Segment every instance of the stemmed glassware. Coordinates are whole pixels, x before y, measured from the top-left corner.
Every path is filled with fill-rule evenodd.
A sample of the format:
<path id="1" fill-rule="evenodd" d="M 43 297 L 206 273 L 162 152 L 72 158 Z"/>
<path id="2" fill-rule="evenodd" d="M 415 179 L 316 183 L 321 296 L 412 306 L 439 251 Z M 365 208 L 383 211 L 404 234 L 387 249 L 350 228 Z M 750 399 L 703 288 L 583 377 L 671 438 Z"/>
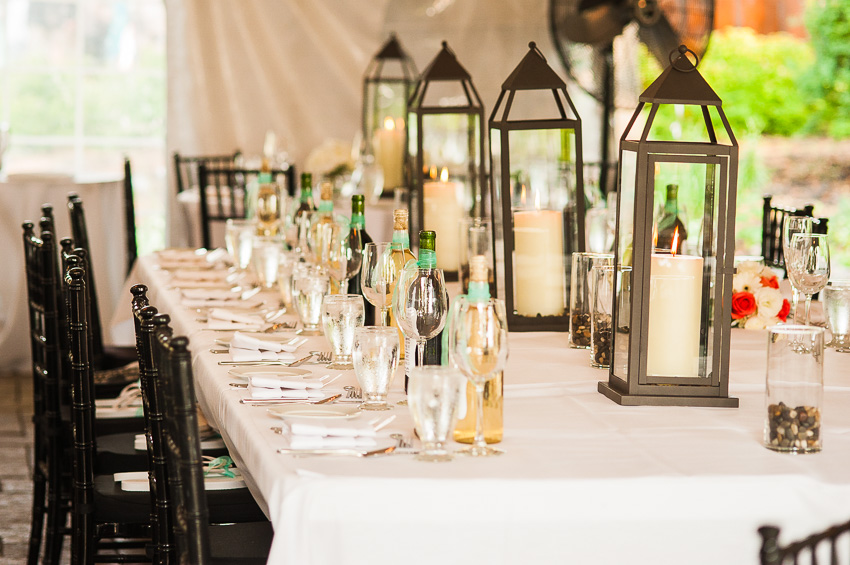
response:
<path id="1" fill-rule="evenodd" d="M 331 344 L 332 361 L 326 368 L 341 370 L 353 369 L 352 355 L 355 329 L 363 325 L 364 321 L 364 304 L 362 296 L 354 294 L 329 294 L 324 297 L 322 305 L 322 320 L 325 336 Z"/>
<path id="2" fill-rule="evenodd" d="M 792 236 L 797 233 L 803 233 L 808 234 L 812 233 L 812 218 L 804 216 L 787 216 L 784 220 L 782 230 L 782 236 L 783 256 L 785 260 L 786 268 L 786 273 L 790 280 L 791 276 L 788 272 L 788 265 L 791 251 L 790 250 Z M 798 321 L 798 308 L 800 292 L 792 281 L 792 304 L 791 317 L 795 323 Z"/>
<path id="3" fill-rule="evenodd" d="M 792 284 L 797 290 L 805 296 L 804 325 L 809 325 L 809 318 L 812 296 L 826 287 L 830 274 L 830 258 L 828 240 L 826 234 L 796 233 L 792 237 L 789 249 L 790 253 L 785 255 L 787 273 Z"/>
<path id="4" fill-rule="evenodd" d="M 353 245 L 350 237 L 348 228 L 335 222 L 324 226 L 326 233 L 325 242 L 327 246 L 326 260 L 330 276 L 339 283 L 340 293 L 347 292 L 350 278 L 354 276 L 360 271 L 362 264 L 362 254 L 361 250 L 362 244 L 356 240 Z"/>
<path id="5" fill-rule="evenodd" d="M 393 248 L 401 249 L 401 244 L 395 243 L 379 242 L 381 243 L 367 243 L 363 249 L 362 262 L 361 285 L 364 297 L 373 305 L 381 311 L 381 326 L 388 326 L 388 314 L 395 285 L 403 266 L 396 263 L 392 255 Z"/>
<path id="6" fill-rule="evenodd" d="M 446 324 L 449 306 L 449 301 L 442 269 L 413 267 L 414 263 L 411 260 L 411 267 L 403 269 L 392 299 L 393 311 L 399 326 L 405 337 L 416 341 L 417 366 L 424 366 L 424 354 L 427 340 L 437 336 Z"/>
<path id="7" fill-rule="evenodd" d="M 472 300 L 465 296 L 459 296 L 453 305 L 448 326 L 448 345 L 451 359 L 474 385 L 477 396 L 476 430 L 472 446 L 458 453 L 476 457 L 498 455 L 504 452 L 495 448 L 487 447 L 483 431 L 485 382 L 504 369 L 508 356 L 507 319 L 504 302 L 498 299 Z"/>

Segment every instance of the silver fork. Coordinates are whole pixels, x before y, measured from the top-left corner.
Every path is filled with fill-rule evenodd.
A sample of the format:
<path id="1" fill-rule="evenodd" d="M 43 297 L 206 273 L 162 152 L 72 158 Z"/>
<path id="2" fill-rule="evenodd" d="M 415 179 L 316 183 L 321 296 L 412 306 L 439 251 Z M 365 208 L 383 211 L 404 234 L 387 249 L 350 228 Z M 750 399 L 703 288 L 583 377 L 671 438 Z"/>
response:
<path id="1" fill-rule="evenodd" d="M 346 391 L 346 398 L 353 399 L 362 399 L 362 389 L 349 385 L 342 388 Z"/>
<path id="2" fill-rule="evenodd" d="M 315 356 L 316 360 L 312 363 L 321 364 L 326 364 L 332 362 L 332 356 L 331 352 L 312 351 L 311 353 Z"/>

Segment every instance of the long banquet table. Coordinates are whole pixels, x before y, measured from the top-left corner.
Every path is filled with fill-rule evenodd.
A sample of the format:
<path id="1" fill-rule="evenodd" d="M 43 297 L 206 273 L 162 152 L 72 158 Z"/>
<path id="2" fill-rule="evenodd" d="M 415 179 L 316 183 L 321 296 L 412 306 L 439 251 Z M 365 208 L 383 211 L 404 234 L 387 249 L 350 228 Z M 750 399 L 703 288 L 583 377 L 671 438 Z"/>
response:
<path id="1" fill-rule="evenodd" d="M 141 258 L 131 281 L 147 283 L 152 304 L 171 315 L 176 332 L 190 336 L 197 396 L 208 418 L 219 430 L 254 494 L 273 522 L 275 535 L 270 564 L 423 563 L 587 563 L 758 564 L 759 525 L 772 524 L 782 527 L 782 540 L 789 541 L 850 518 L 850 357 L 829 349 L 825 355 L 824 452 L 805 456 L 777 454 L 762 447 L 766 332 L 733 329 L 730 394 L 740 398 L 740 408 L 620 407 L 597 392 L 597 382 L 608 374 L 588 366 L 588 351 L 567 348 L 567 335 L 549 332 L 510 333 L 510 359 L 505 373 L 504 456 L 482 460 L 459 458 L 443 464 L 419 462 L 408 454 L 366 459 L 338 457 L 297 458 L 275 452 L 285 441 L 269 428 L 280 423 L 263 408 L 238 403 L 243 392 L 230 388 L 231 377 L 209 349 L 222 334 L 200 329 L 197 313 L 181 306 L 178 291 L 168 287 L 169 273 L 158 269 L 155 256 Z M 394 408 L 397 418 L 389 429 L 411 433 L 412 421 L 404 407 Z M 323 337 L 315 337 L 298 351 L 329 348 Z M 341 384 L 356 384 L 353 371 L 341 372 Z M 391 400 L 399 400 L 402 379 L 396 378 Z M 319 365 L 305 365 L 321 374 L 334 373 Z"/>

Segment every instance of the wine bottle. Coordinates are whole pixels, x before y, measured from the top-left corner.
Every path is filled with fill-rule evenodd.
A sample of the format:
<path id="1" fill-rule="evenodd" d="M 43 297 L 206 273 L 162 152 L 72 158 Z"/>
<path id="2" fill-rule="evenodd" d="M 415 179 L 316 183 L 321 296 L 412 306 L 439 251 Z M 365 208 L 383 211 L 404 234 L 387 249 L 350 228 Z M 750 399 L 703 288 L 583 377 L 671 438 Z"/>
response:
<path id="1" fill-rule="evenodd" d="M 318 243 L 318 233 L 322 226 L 328 224 L 333 223 L 333 185 L 328 181 L 323 181 L 320 185 L 320 198 L 317 210 L 310 222 L 309 231 L 309 241 L 314 245 Z"/>
<path id="2" fill-rule="evenodd" d="M 294 216 L 294 222 L 297 227 L 297 247 L 302 253 L 306 252 L 308 235 L 307 230 L 309 226 L 309 217 L 315 210 L 312 197 L 312 173 L 301 173 L 301 180 L 300 202 Z"/>
<path id="3" fill-rule="evenodd" d="M 681 254 L 683 250 L 683 245 L 687 238 L 687 230 L 684 223 L 680 217 L 680 211 L 678 201 L 678 185 L 674 184 L 668 184 L 666 188 L 666 200 L 660 213 L 657 225 L 657 240 L 655 244 L 656 249 L 673 251 L 676 254 Z M 675 251 L 673 248 L 674 237 L 677 241 Z"/>
<path id="4" fill-rule="evenodd" d="M 436 233 L 433 231 L 424 231 L 420 231 L 418 268 L 423 269 L 435 269 L 437 264 L 436 257 Z M 442 330 L 439 334 L 427 340 L 423 360 L 425 365 L 442 365 Z"/>
<path id="5" fill-rule="evenodd" d="M 410 260 L 416 261 L 414 254 L 410 251 L 408 225 L 409 218 L 407 209 L 397 209 L 393 211 L 393 230 L 392 243 L 399 245 L 393 246 L 391 253 L 391 257 L 396 266 L 399 273 Z M 389 324 L 399 329 L 400 343 L 400 359 L 406 359 L 406 351 L 413 352 L 415 347 L 415 341 L 409 338 L 405 338 L 399 327 L 397 318 L 394 314 L 392 309 L 389 310 Z M 392 293 L 398 283 L 398 279 L 393 287 Z"/>
<path id="6" fill-rule="evenodd" d="M 349 235 L 351 247 L 359 246 L 362 254 L 363 249 L 367 243 L 371 243 L 373 241 L 366 231 L 365 226 L 365 203 L 363 195 L 353 195 L 351 200 L 352 204 L 352 209 Z M 376 317 L 376 308 L 364 297 L 364 306 L 365 308 L 364 325 L 368 326 L 375 325 Z M 349 282 L 348 293 L 363 295 L 361 283 L 362 268 L 356 275 L 350 278 Z"/>
<path id="7" fill-rule="evenodd" d="M 487 443 L 497 443 L 501 441 L 503 433 L 503 374 L 500 370 L 496 375 L 486 381 L 484 390 L 483 423 L 484 438 Z M 491 298 L 488 280 L 488 271 L 486 259 L 480 255 L 470 258 L 470 283 L 466 300 L 473 303 L 488 302 Z M 466 391 L 466 412 L 464 417 L 458 421 L 453 435 L 455 441 L 463 443 L 472 443 L 475 434 L 477 407 L 477 396 L 475 387 L 471 382 L 467 382 Z"/>
<path id="8" fill-rule="evenodd" d="M 255 217 L 257 221 L 257 234 L 261 236 L 273 236 L 277 234 L 280 226 L 281 212 L 282 205 L 280 187 L 272 178 L 268 162 L 264 158 L 260 173 L 257 178 L 258 186 L 256 202 Z"/>

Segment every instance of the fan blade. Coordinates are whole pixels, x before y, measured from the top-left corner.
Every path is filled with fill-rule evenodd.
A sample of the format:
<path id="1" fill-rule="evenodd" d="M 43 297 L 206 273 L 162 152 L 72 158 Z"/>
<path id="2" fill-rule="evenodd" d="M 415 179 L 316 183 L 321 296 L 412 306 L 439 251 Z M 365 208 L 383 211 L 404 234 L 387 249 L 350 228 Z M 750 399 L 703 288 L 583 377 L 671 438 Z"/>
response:
<path id="1" fill-rule="evenodd" d="M 650 25 L 646 25 L 642 23 L 640 18 L 636 18 L 640 24 L 638 32 L 639 37 L 660 64 L 663 69 L 670 65 L 669 54 L 681 44 L 682 39 L 672 26 L 669 21 L 666 15 L 662 12 L 658 16 L 656 21 Z"/>
<path id="2" fill-rule="evenodd" d="M 631 19 L 628 0 L 582 0 L 574 3 L 555 3 L 555 26 L 559 33 L 563 35 L 572 42 L 596 45 L 610 43 L 615 37 L 621 33 L 624 27 Z"/>

